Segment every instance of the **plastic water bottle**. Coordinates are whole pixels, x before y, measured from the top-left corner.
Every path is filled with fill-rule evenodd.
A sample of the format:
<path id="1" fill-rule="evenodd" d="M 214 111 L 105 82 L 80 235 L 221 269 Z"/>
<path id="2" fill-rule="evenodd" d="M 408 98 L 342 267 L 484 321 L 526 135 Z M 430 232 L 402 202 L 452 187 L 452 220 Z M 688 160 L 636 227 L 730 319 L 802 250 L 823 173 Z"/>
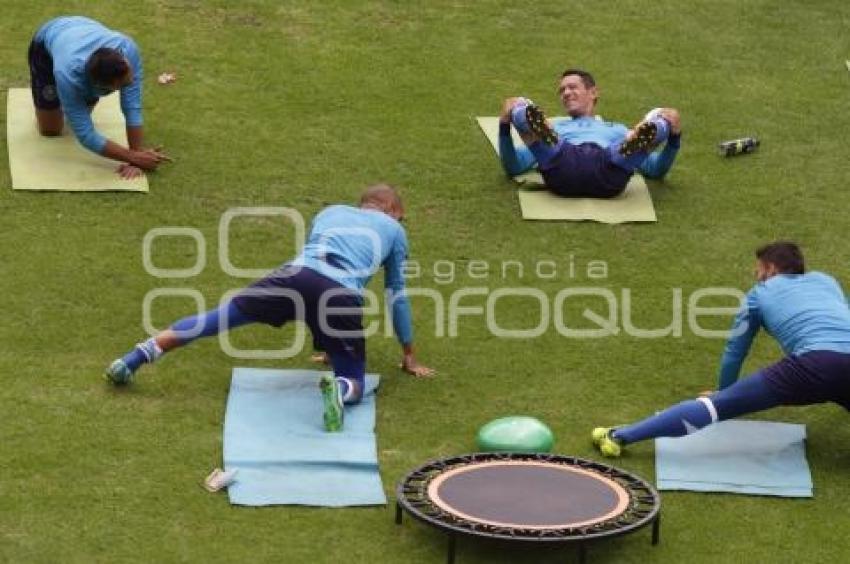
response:
<path id="1" fill-rule="evenodd" d="M 747 137 L 745 138 L 721 142 L 719 145 L 720 154 L 727 157 L 752 152 L 760 145 L 760 141 L 754 137 Z"/>

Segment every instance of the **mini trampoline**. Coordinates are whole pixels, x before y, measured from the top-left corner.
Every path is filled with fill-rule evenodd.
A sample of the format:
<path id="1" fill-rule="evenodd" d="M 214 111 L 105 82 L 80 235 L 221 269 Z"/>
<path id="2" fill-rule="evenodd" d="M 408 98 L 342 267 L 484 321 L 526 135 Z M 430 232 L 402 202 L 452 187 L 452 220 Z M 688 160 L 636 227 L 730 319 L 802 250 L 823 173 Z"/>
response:
<path id="1" fill-rule="evenodd" d="M 660 513 L 660 497 L 653 487 L 637 476 L 608 465 L 575 457 L 551 454 L 511 453 L 476 453 L 434 460 L 412 471 L 403 478 L 397 487 L 396 523 L 401 524 L 403 511 L 449 535 L 448 562 L 454 563 L 457 536 L 463 535 L 521 543 L 576 543 L 580 561 L 585 562 L 587 543 L 630 533 L 652 523 L 652 545 L 657 544 L 659 537 Z"/>

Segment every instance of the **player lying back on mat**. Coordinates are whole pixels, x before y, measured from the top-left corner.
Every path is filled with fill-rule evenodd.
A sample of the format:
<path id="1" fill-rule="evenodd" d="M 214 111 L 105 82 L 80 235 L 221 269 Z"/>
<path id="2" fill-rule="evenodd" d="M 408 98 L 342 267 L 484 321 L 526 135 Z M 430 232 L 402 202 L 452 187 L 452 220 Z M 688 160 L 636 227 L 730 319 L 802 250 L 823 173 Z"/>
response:
<path id="1" fill-rule="evenodd" d="M 782 405 L 806 405 L 833 401 L 850 411 L 850 309 L 844 292 L 835 279 L 821 272 L 805 273 L 803 256 L 798 246 L 790 242 L 775 242 L 756 250 L 756 284 L 747 292 L 746 300 L 736 318 L 720 364 L 718 392 L 692 400 L 684 401 L 638 423 L 614 428 L 599 427 L 593 430 L 592 439 L 604 456 L 619 456 L 624 445 L 657 437 L 680 437 L 699 430 L 709 424 Z M 741 366 L 760 327 L 764 327 L 779 343 L 786 355 L 782 360 L 738 381 Z"/>
<path id="2" fill-rule="evenodd" d="M 623 192 L 632 174 L 637 170 L 647 177 L 659 179 L 666 175 L 673 163 L 680 146 L 681 131 L 679 113 L 672 108 L 661 108 L 651 111 L 632 131 L 622 124 L 603 121 L 594 114 L 599 95 L 595 80 L 590 73 L 579 69 L 569 69 L 562 74 L 557 93 L 570 119 L 549 123 L 540 108 L 526 98 L 507 98 L 500 113 L 499 152 L 503 167 L 509 175 L 514 176 L 530 169 L 536 164 L 548 189 L 559 196 L 607 198 L 615 197 Z M 511 135 L 511 123 L 518 130 L 526 146 L 515 149 Z M 654 148 L 665 143 L 663 151 L 653 153 Z"/>
<path id="3" fill-rule="evenodd" d="M 414 354 L 410 304 L 406 296 L 402 267 L 408 251 L 406 232 L 401 224 L 404 214 L 403 204 L 395 189 L 388 185 L 380 184 L 367 188 L 362 194 L 359 207 L 336 205 L 325 208 L 314 219 L 306 244 L 298 256 L 238 293 L 233 299 L 206 313 L 181 319 L 159 334 L 139 344 L 108 367 L 106 375 L 114 384 L 126 384 L 143 364 L 155 362 L 163 353 L 188 344 L 198 338 L 210 336 L 251 323 L 262 323 L 277 327 L 294 320 L 305 322 L 323 351 L 327 351 L 335 376 L 324 375 L 320 383 L 324 400 L 324 420 L 328 432 L 342 429 L 345 403 L 358 403 L 363 393 L 366 368 L 366 347 L 362 324 L 362 291 L 381 266 L 385 269 L 385 286 L 389 292 L 394 330 L 402 347 L 402 369 L 416 376 L 430 376 L 434 371 L 418 363 Z"/>

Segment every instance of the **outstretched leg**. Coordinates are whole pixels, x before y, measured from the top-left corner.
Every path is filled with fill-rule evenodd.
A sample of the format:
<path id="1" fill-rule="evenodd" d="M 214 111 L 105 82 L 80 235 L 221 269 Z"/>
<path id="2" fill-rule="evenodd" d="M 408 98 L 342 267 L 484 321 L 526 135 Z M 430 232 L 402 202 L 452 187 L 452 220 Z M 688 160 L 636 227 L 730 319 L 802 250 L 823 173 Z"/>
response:
<path id="1" fill-rule="evenodd" d="M 655 415 L 633 424 L 616 428 L 595 428 L 592 434 L 593 440 L 604 456 L 619 456 L 623 446 L 636 442 L 659 437 L 678 437 L 693 433 L 712 423 L 771 408 L 783 403 L 768 383 L 763 371 L 741 380 L 729 387 L 710 396 L 681 402 Z"/>
<path id="2" fill-rule="evenodd" d="M 233 301 L 229 301 L 218 308 L 199 315 L 189 316 L 178 321 L 169 328 L 137 345 L 121 358 L 114 361 L 106 370 L 106 376 L 112 383 L 119 385 L 128 383 L 136 371 L 145 363 L 153 363 L 166 352 L 186 345 L 199 338 L 216 335 L 225 330 L 236 328 L 255 321 L 240 311 Z"/>

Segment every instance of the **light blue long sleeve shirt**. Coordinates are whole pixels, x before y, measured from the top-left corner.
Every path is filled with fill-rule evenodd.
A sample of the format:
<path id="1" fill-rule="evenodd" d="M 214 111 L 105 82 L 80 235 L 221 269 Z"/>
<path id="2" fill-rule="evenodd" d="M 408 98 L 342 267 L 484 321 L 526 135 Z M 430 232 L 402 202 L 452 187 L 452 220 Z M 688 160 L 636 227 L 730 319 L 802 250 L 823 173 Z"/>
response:
<path id="1" fill-rule="evenodd" d="M 101 153 L 108 140 L 94 128 L 88 105 L 89 103 L 108 93 L 95 87 L 88 78 L 85 68 L 90 55 L 99 48 L 112 48 L 120 52 L 131 64 L 133 75 L 132 83 L 120 90 L 120 100 L 127 127 L 137 127 L 142 125 L 142 86 L 143 72 L 141 58 L 137 47 L 132 39 L 120 33 L 110 30 L 98 22 L 82 16 L 58 17 L 45 23 L 36 33 L 35 40 L 43 42 L 52 58 L 58 96 L 63 110 L 76 137 L 83 146 L 96 153 Z"/>
<path id="2" fill-rule="evenodd" d="M 850 309 L 845 295 L 839 283 L 829 275 L 819 272 L 812 272 L 801 275 L 780 274 L 754 285 L 748 292 L 745 301 L 733 322 L 732 335 L 727 342 L 721 362 L 718 387 L 722 389 L 734 383 L 738 378 L 742 364 L 760 327 L 764 327 L 778 342 L 786 355 L 799 355 L 813 351 L 829 351 L 850 353 Z"/>
<path id="3" fill-rule="evenodd" d="M 550 124 L 561 139 L 573 145 L 592 143 L 604 148 L 621 142 L 627 136 L 628 128 L 623 124 L 605 121 L 597 117 L 586 116 L 577 118 L 554 118 Z M 500 127 L 499 144 L 499 154 L 504 168 L 509 175 L 515 176 L 531 169 L 537 164 L 532 152 L 524 145 L 515 146 L 510 133 L 510 127 Z M 680 136 L 671 136 L 661 151 L 651 153 L 637 170 L 646 177 L 654 179 L 663 178 L 671 168 L 680 147 Z"/>
<path id="4" fill-rule="evenodd" d="M 345 287 L 359 292 L 363 290 L 377 271 L 383 266 L 385 273 L 385 288 L 391 292 L 393 327 L 400 343 L 404 345 L 412 343 L 413 336 L 410 304 L 405 292 L 403 266 L 408 254 L 408 243 L 404 228 L 395 219 L 380 211 L 341 205 L 335 205 L 326 208 L 315 216 L 306 242 L 300 254 L 288 264 L 310 268 Z"/>

